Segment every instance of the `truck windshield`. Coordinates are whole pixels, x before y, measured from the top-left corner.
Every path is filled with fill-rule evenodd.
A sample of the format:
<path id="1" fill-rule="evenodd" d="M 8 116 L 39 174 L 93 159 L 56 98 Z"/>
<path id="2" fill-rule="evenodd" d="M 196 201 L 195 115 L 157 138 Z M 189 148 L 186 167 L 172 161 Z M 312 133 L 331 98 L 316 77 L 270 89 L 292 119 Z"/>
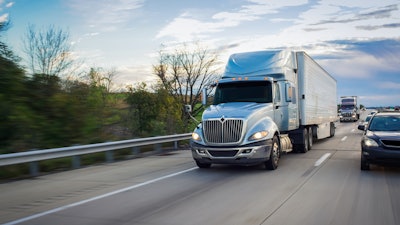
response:
<path id="1" fill-rule="evenodd" d="M 257 82 L 253 81 L 239 81 L 241 82 L 223 83 L 218 84 L 215 94 L 214 101 L 214 106 L 221 103 L 234 102 L 246 102 L 267 103 L 272 103 L 272 88 L 271 83 L 267 81 Z"/>
<path id="2" fill-rule="evenodd" d="M 352 105 L 342 105 L 341 108 L 343 110 L 351 110 L 356 106 Z"/>
<path id="3" fill-rule="evenodd" d="M 342 99 L 342 104 L 349 105 L 355 105 L 355 100 L 353 99 Z"/>

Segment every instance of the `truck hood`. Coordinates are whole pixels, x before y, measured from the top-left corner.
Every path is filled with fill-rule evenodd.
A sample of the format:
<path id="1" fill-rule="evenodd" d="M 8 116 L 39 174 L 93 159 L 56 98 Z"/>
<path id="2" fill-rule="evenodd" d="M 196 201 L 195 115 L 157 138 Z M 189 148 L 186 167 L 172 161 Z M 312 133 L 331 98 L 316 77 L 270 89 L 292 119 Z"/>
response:
<path id="1" fill-rule="evenodd" d="M 347 113 L 357 111 L 354 109 L 349 109 L 343 110 L 342 108 L 341 112 L 343 113 Z"/>
<path id="2" fill-rule="evenodd" d="M 243 102 L 234 102 L 230 103 L 224 103 L 217 105 L 212 105 L 205 110 L 203 114 L 203 120 L 213 119 L 220 118 L 236 118 L 245 119 L 251 117 L 255 114 L 259 114 L 260 113 L 265 115 L 272 110 L 272 103 L 263 103 Z"/>

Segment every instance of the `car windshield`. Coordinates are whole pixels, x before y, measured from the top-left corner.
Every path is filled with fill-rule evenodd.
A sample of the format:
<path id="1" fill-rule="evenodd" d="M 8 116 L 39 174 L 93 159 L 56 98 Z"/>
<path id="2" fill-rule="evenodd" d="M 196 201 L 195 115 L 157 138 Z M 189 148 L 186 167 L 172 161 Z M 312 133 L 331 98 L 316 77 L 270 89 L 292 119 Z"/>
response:
<path id="1" fill-rule="evenodd" d="M 222 83 L 218 84 L 215 94 L 214 101 L 214 106 L 221 103 L 234 102 L 247 102 L 268 103 L 272 103 L 272 89 L 271 82 L 265 81 L 260 82 L 250 81 L 246 82 L 240 81 L 242 82 Z"/>
<path id="2" fill-rule="evenodd" d="M 398 116 L 389 115 L 387 116 L 375 116 L 370 122 L 369 128 L 367 128 L 371 131 L 400 131 L 400 115 Z"/>

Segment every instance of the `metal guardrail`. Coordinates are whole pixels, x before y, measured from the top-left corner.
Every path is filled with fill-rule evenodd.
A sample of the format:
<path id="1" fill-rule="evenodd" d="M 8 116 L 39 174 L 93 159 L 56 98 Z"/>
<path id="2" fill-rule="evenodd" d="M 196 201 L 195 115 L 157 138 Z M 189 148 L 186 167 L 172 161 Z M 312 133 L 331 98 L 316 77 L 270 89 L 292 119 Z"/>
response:
<path id="1" fill-rule="evenodd" d="M 102 152 L 106 152 L 106 158 L 108 162 L 113 162 L 113 151 L 116 150 L 128 148 L 132 148 L 149 145 L 156 145 L 155 150 L 162 152 L 158 149 L 162 148 L 158 144 L 174 142 L 174 148 L 177 149 L 177 141 L 190 139 L 192 133 L 186 133 L 184 134 L 170 135 L 164 136 L 144 138 L 126 140 L 111 142 L 93 144 L 58 148 L 31 151 L 18 153 L 4 154 L 0 155 L 0 166 L 4 166 L 25 163 L 31 163 L 30 170 L 32 176 L 36 176 L 38 173 L 38 168 L 37 161 L 67 157 L 73 157 L 73 168 L 80 168 L 80 155 Z M 133 149 L 133 152 L 137 154 L 139 153 L 137 149 Z"/>

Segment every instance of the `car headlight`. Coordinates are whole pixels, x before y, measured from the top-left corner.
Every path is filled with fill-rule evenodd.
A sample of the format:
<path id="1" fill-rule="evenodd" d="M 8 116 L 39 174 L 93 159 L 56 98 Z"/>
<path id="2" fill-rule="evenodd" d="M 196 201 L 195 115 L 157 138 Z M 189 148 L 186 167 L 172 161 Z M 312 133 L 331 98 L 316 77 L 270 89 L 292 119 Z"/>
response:
<path id="1" fill-rule="evenodd" d="M 268 131 L 260 131 L 258 132 L 257 132 L 250 136 L 249 140 L 258 140 L 263 138 L 267 136 L 268 135 Z"/>
<path id="2" fill-rule="evenodd" d="M 201 139 L 200 135 L 194 132 L 193 134 L 192 132 L 192 139 L 196 141 L 201 141 Z"/>
<path id="3" fill-rule="evenodd" d="M 363 141 L 365 146 L 372 147 L 377 147 L 379 146 L 377 142 L 375 140 L 368 138 L 364 138 Z"/>

